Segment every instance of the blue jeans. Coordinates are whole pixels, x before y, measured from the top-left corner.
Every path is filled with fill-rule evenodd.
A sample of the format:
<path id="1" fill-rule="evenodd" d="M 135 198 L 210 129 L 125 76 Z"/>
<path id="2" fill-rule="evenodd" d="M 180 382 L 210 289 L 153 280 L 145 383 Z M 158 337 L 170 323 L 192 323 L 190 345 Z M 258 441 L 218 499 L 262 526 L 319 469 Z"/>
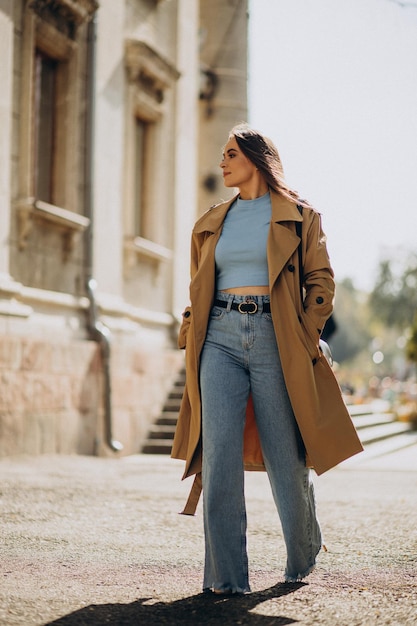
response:
<path id="1" fill-rule="evenodd" d="M 316 557 L 321 547 L 321 533 L 316 515 L 314 493 L 309 471 L 305 465 L 305 451 L 287 392 L 272 322 L 271 314 L 262 311 L 263 303 L 269 301 L 269 296 L 255 296 L 250 298 L 259 304 L 255 314 L 243 313 L 230 309 L 232 302 L 244 302 L 246 297 L 217 292 L 216 298 L 227 302 L 227 309 L 215 305 L 211 311 L 207 334 L 201 357 L 200 378 L 202 405 L 202 430 L 203 464 L 202 472 L 205 545 L 205 564 L 203 590 L 230 590 L 235 593 L 250 592 L 246 543 L 246 511 L 244 494 L 243 435 L 248 395 L 252 395 L 264 460 L 277 510 L 280 518 L 287 552 L 285 581 L 297 581 L 306 576 L 314 567 Z"/>

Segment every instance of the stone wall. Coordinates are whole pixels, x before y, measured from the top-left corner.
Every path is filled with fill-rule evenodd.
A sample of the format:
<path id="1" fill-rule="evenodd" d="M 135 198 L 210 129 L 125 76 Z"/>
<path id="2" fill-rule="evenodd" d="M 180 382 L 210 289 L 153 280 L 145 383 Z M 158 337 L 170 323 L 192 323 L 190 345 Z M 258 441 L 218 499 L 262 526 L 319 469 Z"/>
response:
<path id="1" fill-rule="evenodd" d="M 114 455 L 106 444 L 105 437 L 103 401 L 103 379 L 99 346 L 93 341 L 74 340 L 61 343 L 37 338 L 13 336 L 0 336 L 0 457 L 19 454 L 38 454 L 49 453 Z M 113 437 L 124 445 L 122 454 L 137 453 L 151 423 L 162 407 L 165 397 L 182 363 L 183 355 L 178 351 L 144 351 L 135 346 L 117 344 L 111 353 L 111 394 L 113 418 Z"/>

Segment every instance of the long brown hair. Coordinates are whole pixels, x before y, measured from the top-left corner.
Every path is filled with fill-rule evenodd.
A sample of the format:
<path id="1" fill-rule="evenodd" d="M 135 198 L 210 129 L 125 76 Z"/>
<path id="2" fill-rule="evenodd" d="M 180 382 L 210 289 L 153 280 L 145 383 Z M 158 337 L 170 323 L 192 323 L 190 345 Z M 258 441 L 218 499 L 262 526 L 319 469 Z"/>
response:
<path id="1" fill-rule="evenodd" d="M 229 139 L 234 137 L 240 149 L 245 155 L 257 168 L 261 173 L 270 188 L 293 202 L 309 206 L 306 201 L 300 199 L 298 193 L 289 187 L 285 181 L 282 163 L 277 148 L 271 140 L 245 123 L 242 123 L 232 128 L 229 134 Z"/>

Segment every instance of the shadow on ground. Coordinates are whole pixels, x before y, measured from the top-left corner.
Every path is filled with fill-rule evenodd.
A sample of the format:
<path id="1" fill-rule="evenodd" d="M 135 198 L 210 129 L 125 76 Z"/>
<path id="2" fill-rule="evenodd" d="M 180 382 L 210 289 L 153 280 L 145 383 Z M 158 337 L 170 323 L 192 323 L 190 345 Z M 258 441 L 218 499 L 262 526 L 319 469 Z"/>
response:
<path id="1" fill-rule="evenodd" d="M 155 602 L 148 598 L 141 598 L 131 604 L 113 604 L 91 605 L 44 625 L 47 626 L 101 626 L 105 624 L 110 624 L 120 626 L 141 625 L 151 626 L 172 626 L 180 624 L 184 626 L 195 626 L 199 624 L 266 626 L 282 626 L 295 623 L 295 620 L 279 615 L 262 615 L 250 612 L 256 607 L 266 601 L 292 593 L 303 587 L 306 583 L 281 583 L 265 590 L 242 596 L 232 596 L 220 597 L 213 594 L 200 594 L 182 599 L 169 603 Z M 274 613 L 278 610 L 279 606 L 274 606 Z"/>

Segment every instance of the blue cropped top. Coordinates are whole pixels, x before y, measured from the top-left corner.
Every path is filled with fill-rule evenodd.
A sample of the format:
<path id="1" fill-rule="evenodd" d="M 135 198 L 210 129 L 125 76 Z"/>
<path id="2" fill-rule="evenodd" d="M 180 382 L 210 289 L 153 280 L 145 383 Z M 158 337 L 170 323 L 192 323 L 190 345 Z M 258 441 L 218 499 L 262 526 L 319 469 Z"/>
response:
<path id="1" fill-rule="evenodd" d="M 269 192 L 264 195 L 253 200 L 243 200 L 239 197 L 229 210 L 224 221 L 222 232 L 215 251 L 217 289 L 222 290 L 246 286 L 260 286 L 269 284 L 266 246 L 271 217 L 271 204 Z"/>

